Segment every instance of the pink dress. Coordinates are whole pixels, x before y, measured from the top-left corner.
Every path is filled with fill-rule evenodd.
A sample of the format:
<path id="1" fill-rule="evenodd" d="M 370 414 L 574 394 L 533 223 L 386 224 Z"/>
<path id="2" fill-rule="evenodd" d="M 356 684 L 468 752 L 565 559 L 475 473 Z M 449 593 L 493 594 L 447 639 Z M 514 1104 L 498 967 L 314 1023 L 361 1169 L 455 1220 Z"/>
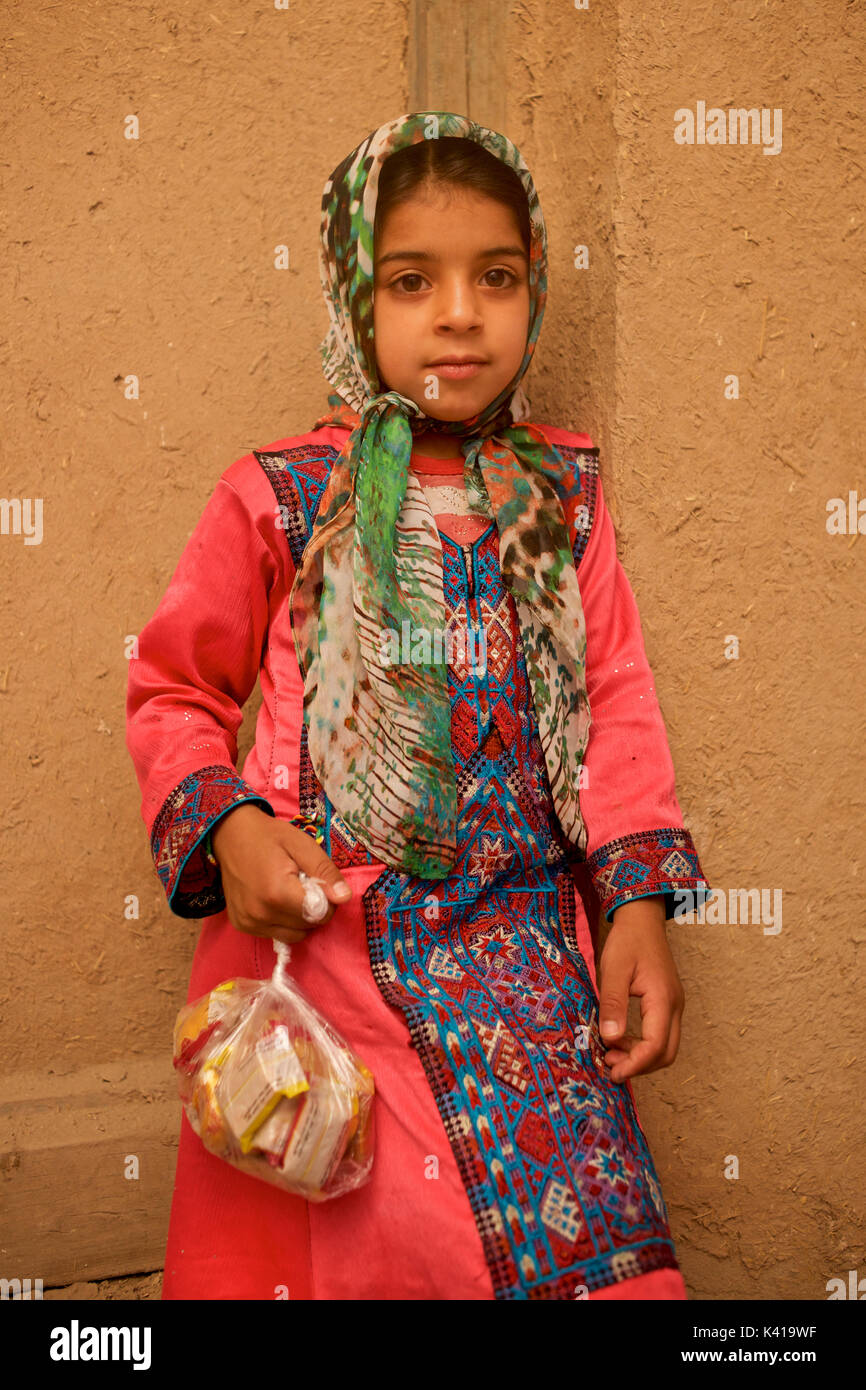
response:
<path id="1" fill-rule="evenodd" d="M 585 860 L 564 839 L 552 808 L 512 599 L 500 582 L 496 525 L 470 513 L 462 498 L 462 465 L 412 456 L 441 534 L 445 604 L 459 631 L 485 632 L 485 661 L 470 667 L 458 650 L 449 657 L 453 757 L 458 790 L 458 864 L 448 880 L 432 884 L 395 873 L 354 840 L 320 787 L 307 752 L 301 686 L 288 615 L 288 594 L 332 463 L 348 432 L 333 425 L 240 457 L 221 477 L 130 665 L 126 729 L 155 864 L 174 913 L 203 919 L 187 997 L 194 999 L 228 977 L 267 977 L 275 962 L 271 940 L 240 933 L 228 920 L 218 872 L 202 854 L 205 835 L 232 807 L 249 800 L 280 818 L 309 814 L 326 830 L 324 847 L 354 891 L 352 899 L 292 954 L 291 971 L 303 990 L 370 1068 L 375 1078 L 376 1149 L 372 1177 L 364 1188 L 319 1205 L 261 1183 L 206 1152 L 183 1115 L 162 1295 L 172 1299 L 363 1299 L 686 1298 L 661 1189 L 628 1082 L 614 1084 L 603 1073 L 591 922 L 636 897 L 663 894 L 670 918 L 678 890 L 709 891 L 677 801 L 671 756 L 646 657 L 634 596 L 620 563 L 590 438 L 546 425 L 541 427 L 581 474 L 580 506 L 568 513 L 587 628 L 587 684 L 593 716 L 580 801 L 589 837 Z M 240 774 L 236 769 L 238 727 L 257 678 L 263 688 L 255 741 Z"/>

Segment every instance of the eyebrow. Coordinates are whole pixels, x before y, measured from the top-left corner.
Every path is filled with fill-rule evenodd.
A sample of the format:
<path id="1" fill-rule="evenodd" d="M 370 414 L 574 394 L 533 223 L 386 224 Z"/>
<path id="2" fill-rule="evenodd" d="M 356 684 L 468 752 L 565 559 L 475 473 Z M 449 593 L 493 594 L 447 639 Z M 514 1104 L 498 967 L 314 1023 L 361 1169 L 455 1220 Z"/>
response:
<path id="1" fill-rule="evenodd" d="M 415 250 L 400 250 L 391 252 L 376 258 L 376 264 L 381 265 L 392 261 L 403 260 L 433 262 L 437 262 L 442 258 L 430 252 Z M 526 257 L 525 247 L 509 244 L 505 244 L 488 248 L 478 254 L 477 259 L 481 260 L 497 256 L 511 256 Z"/>

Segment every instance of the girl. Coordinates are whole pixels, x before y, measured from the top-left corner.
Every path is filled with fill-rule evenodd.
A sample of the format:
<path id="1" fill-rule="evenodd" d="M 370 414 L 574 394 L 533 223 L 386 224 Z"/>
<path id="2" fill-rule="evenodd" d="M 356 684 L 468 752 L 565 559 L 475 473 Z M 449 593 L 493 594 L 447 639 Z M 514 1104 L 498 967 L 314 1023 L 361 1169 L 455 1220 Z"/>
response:
<path id="1" fill-rule="evenodd" d="M 546 231 L 533 179 L 507 138 L 450 112 L 412 113 L 376 129 L 334 171 L 323 192 L 321 275 L 331 326 L 321 350 L 331 409 L 309 432 L 251 452 L 224 471 L 130 665 L 127 742 L 138 773 L 155 865 L 176 915 L 204 918 L 187 997 L 192 1000 L 229 976 L 266 977 L 274 968 L 273 939 L 296 942 L 291 973 L 376 1077 L 376 1159 L 366 1187 L 317 1205 L 244 1175 L 207 1152 L 183 1117 L 164 1278 L 164 1298 L 425 1299 L 686 1298 L 663 1199 L 628 1077 L 674 1061 L 684 997 L 664 934 L 681 897 L 709 892 L 676 798 L 674 773 L 632 592 L 618 559 L 591 439 L 562 428 L 531 423 L 521 382 L 532 358 L 546 300 Z M 257 677 L 263 691 L 254 747 L 238 775 L 236 733 Z M 319 926 L 304 920 L 300 871 L 327 882 L 328 916 Z M 604 947 L 601 1013 L 590 929 L 600 908 L 612 928 Z M 629 993 L 642 996 L 643 1039 L 625 1034 Z"/>

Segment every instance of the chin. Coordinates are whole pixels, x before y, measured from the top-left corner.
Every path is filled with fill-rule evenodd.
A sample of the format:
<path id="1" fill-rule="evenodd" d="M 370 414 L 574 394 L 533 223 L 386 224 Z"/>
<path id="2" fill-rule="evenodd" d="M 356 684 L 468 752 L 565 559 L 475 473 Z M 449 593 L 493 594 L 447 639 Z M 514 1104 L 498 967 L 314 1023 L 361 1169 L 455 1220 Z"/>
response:
<path id="1" fill-rule="evenodd" d="M 468 413 L 465 407 L 460 405 L 443 406 L 442 400 L 430 401 L 424 399 L 423 394 L 413 390 L 397 387 L 385 389 L 393 389 L 414 402 L 423 413 L 430 418 L 446 422 L 456 421 L 465 417 Z"/>
<path id="2" fill-rule="evenodd" d="M 502 387 L 490 393 L 490 387 L 482 397 L 461 389 L 458 383 L 445 383 L 446 388 L 454 388 L 447 392 L 453 398 L 447 402 L 442 394 L 437 400 L 427 400 L 424 396 L 424 387 L 419 385 L 415 381 L 405 386 L 386 385 L 380 376 L 380 384 L 383 391 L 393 390 L 414 402 L 423 413 L 431 419 L 443 422 L 454 423 L 481 413 L 498 394 Z"/>
<path id="3" fill-rule="evenodd" d="M 447 402 L 441 397 L 433 402 L 414 395 L 410 396 L 429 418 L 446 422 L 457 422 L 482 412 L 498 392 L 493 394 L 488 392 L 481 396 L 457 389 L 448 393 L 454 398 Z"/>

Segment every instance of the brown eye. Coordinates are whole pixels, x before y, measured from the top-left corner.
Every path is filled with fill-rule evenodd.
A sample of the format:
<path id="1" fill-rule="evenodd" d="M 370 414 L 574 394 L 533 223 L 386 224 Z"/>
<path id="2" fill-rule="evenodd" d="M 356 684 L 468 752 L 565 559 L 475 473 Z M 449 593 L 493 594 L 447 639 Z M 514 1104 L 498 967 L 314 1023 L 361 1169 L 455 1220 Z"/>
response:
<path id="1" fill-rule="evenodd" d="M 486 275 L 502 275 L 510 277 L 510 282 L 516 281 L 517 277 L 512 271 L 506 268 L 501 267 L 499 268 L 494 268 L 487 272 Z M 503 288 L 508 287 L 509 281 L 506 281 L 505 284 L 495 284 L 492 288 Z"/>
<path id="2" fill-rule="evenodd" d="M 397 280 L 394 285 L 399 285 L 404 287 L 406 293 L 416 293 L 420 286 L 406 286 L 406 281 L 423 281 L 423 277 L 417 273 L 408 273 Z"/>

